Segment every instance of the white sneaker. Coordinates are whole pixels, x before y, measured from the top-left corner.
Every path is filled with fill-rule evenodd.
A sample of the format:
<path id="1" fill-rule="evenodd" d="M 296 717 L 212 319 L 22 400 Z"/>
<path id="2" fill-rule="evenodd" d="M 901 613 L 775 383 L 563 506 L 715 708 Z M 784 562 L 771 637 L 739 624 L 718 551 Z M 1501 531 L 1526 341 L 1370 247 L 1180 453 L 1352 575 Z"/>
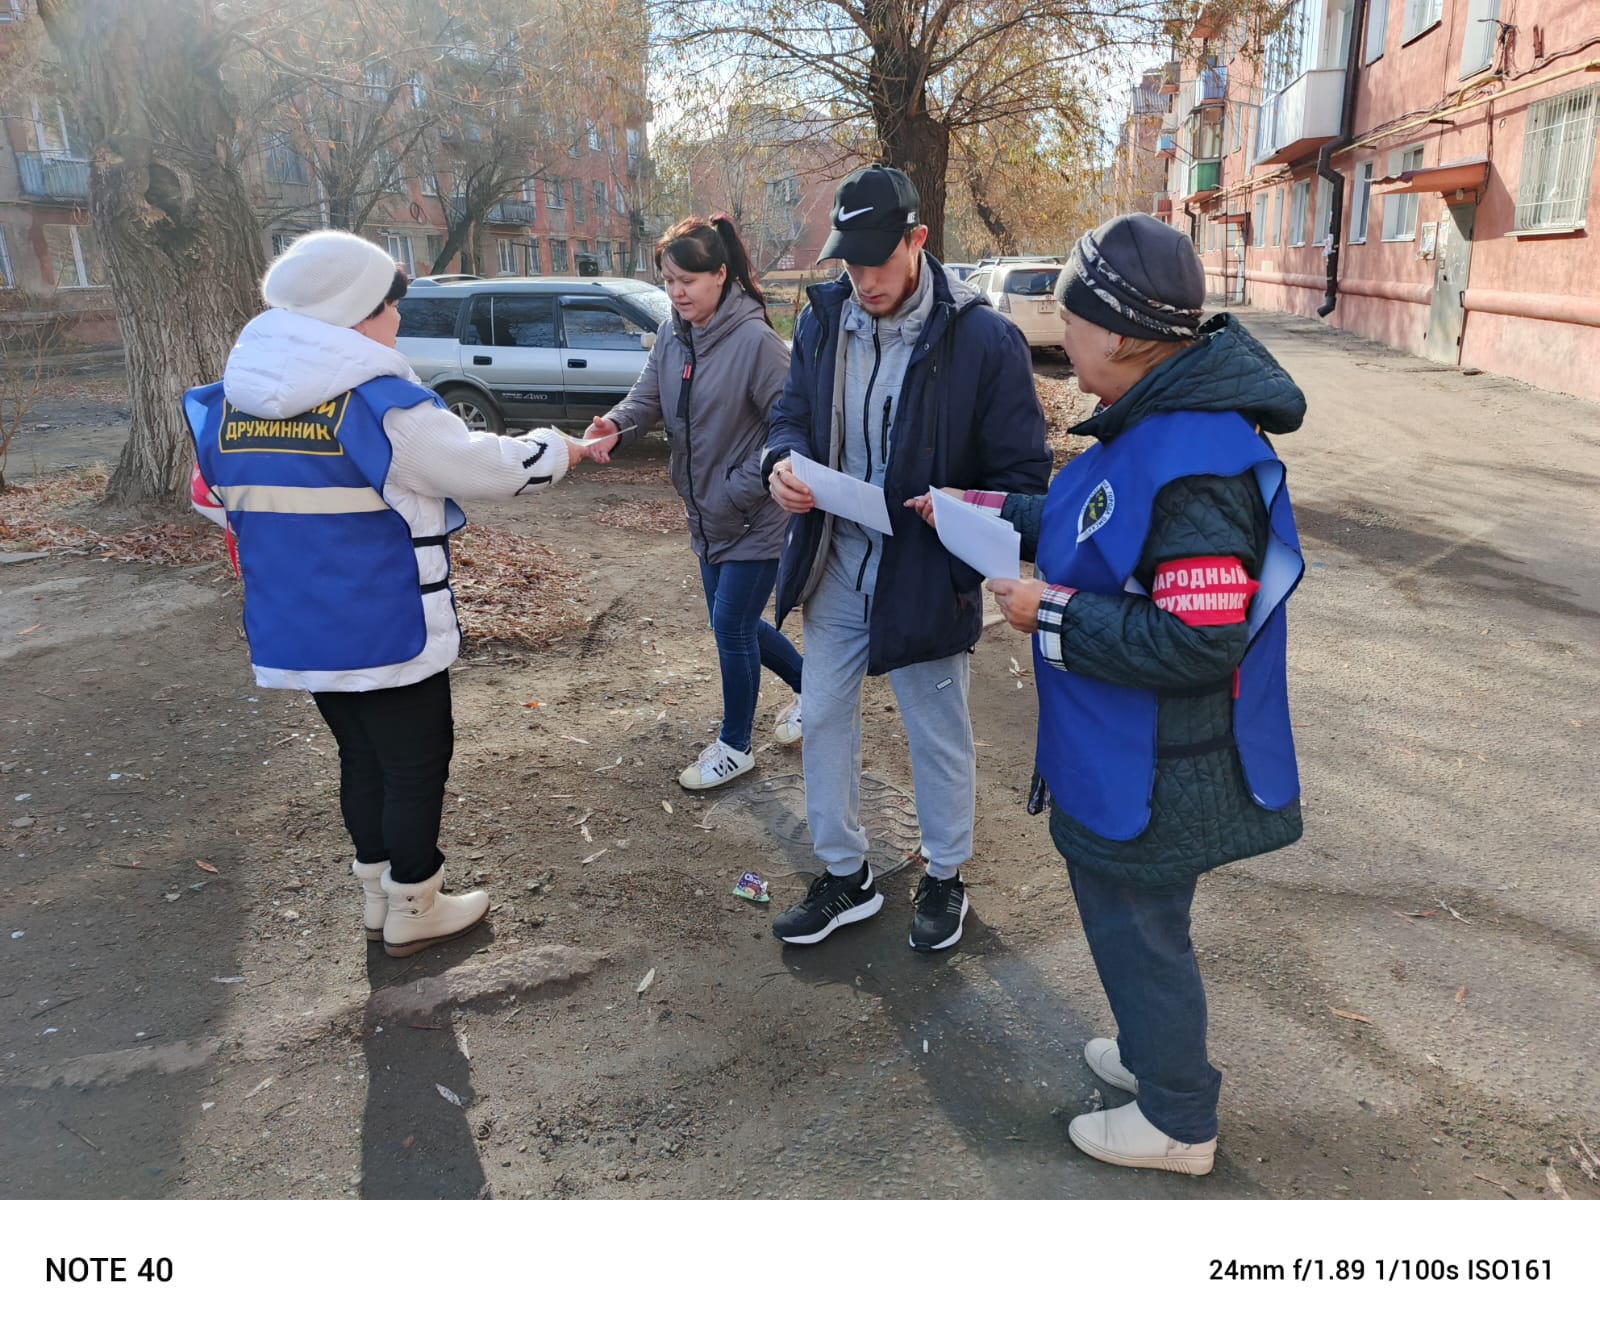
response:
<path id="1" fill-rule="evenodd" d="M 389 869 L 389 862 L 364 863 L 354 859 L 351 870 L 363 887 L 364 899 L 364 925 L 366 937 L 369 941 L 383 940 L 383 930 L 388 908 L 388 896 L 382 885 L 382 877 Z"/>
<path id="2" fill-rule="evenodd" d="M 1137 1078 L 1121 1064 L 1119 1044 L 1113 1040 L 1102 1038 L 1089 1040 L 1084 1049 L 1085 1060 L 1095 1075 L 1108 1084 L 1136 1094 L 1138 1086 Z"/>
<path id="3" fill-rule="evenodd" d="M 388 870 L 383 873 L 382 884 L 388 899 L 388 910 L 382 932 L 385 952 L 394 957 L 405 957 L 463 934 L 482 922 L 488 912 L 489 894 L 478 889 L 456 897 L 441 894 L 444 873 L 442 868 L 427 880 L 413 885 L 394 882 Z"/>
<path id="4" fill-rule="evenodd" d="M 703 790 L 718 787 L 751 770 L 754 765 L 753 753 L 733 749 L 718 737 L 703 750 L 696 761 L 679 775 L 680 785 L 689 790 Z"/>
<path id="5" fill-rule="evenodd" d="M 780 745 L 787 746 L 800 743 L 802 739 L 802 700 L 800 695 L 796 695 L 789 707 L 780 714 L 776 721 L 774 729 L 774 740 Z"/>
<path id="6" fill-rule="evenodd" d="M 1078 1148 L 1097 1160 L 1125 1167 L 1158 1169 L 1200 1176 L 1208 1173 L 1213 1169 L 1216 1140 L 1190 1144 L 1175 1141 L 1151 1124 L 1135 1102 L 1117 1108 L 1085 1114 L 1073 1119 L 1068 1128 L 1069 1137 Z"/>

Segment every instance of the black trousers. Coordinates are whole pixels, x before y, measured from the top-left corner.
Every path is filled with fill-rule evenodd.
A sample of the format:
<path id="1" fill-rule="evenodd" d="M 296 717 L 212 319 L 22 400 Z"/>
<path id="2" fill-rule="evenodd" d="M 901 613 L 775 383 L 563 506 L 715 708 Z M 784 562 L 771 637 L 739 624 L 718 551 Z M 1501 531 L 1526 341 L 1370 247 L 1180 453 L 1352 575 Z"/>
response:
<path id="1" fill-rule="evenodd" d="M 318 692 L 312 697 L 339 746 L 341 812 L 360 862 L 390 862 L 392 880 L 409 885 L 427 880 L 441 868 L 444 858 L 437 844 L 454 737 L 448 670 L 415 684 L 363 692 Z"/>

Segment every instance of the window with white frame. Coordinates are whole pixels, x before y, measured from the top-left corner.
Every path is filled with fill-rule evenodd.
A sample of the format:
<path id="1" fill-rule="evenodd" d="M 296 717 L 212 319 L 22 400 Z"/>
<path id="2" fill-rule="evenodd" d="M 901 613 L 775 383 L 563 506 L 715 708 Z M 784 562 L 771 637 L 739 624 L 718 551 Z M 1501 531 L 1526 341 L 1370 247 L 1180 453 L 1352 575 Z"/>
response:
<path id="1" fill-rule="evenodd" d="M 1369 5 L 1367 10 L 1364 55 L 1364 63 L 1369 64 L 1377 60 L 1383 55 L 1386 43 L 1386 33 L 1390 18 L 1391 0 L 1369 0 Z"/>
<path id="2" fill-rule="evenodd" d="M 0 289 L 8 289 L 14 287 L 15 283 L 3 227 L 0 227 Z"/>
<path id="3" fill-rule="evenodd" d="M 566 209 L 565 195 L 565 187 L 563 181 L 558 179 L 546 179 L 544 184 L 545 194 L 545 206 L 547 210 Z"/>
<path id="4" fill-rule="evenodd" d="M 1323 245 L 1332 233 L 1332 185 L 1327 179 L 1319 176 L 1317 180 L 1316 211 L 1311 241 L 1318 246 Z"/>
<path id="5" fill-rule="evenodd" d="M 68 122 L 63 105 L 59 101 L 52 104 L 42 104 L 35 98 L 31 106 L 35 148 L 43 157 L 54 158 L 82 159 L 83 155 L 78 145 L 78 139 Z"/>
<path id="6" fill-rule="evenodd" d="M 386 234 L 384 240 L 386 249 L 397 265 L 404 269 L 408 276 L 416 274 L 412 237 L 405 234 Z"/>
<path id="7" fill-rule="evenodd" d="M 1469 0 L 1467 21 L 1463 37 L 1460 77 L 1466 78 L 1489 68 L 1493 62 L 1500 28 L 1498 22 L 1501 9 L 1501 0 Z"/>
<path id="8" fill-rule="evenodd" d="M 647 268 L 646 263 L 646 250 L 643 246 L 639 246 L 636 251 L 635 273 L 646 273 Z"/>
<path id="9" fill-rule="evenodd" d="M 614 185 L 614 205 L 615 211 L 619 216 L 626 214 L 626 207 L 623 189 L 619 182 Z"/>
<path id="10" fill-rule="evenodd" d="M 425 238 L 425 252 L 426 260 L 430 273 L 442 253 L 445 239 L 443 235 L 435 233 L 429 233 Z"/>
<path id="11" fill-rule="evenodd" d="M 1256 197 L 1254 204 L 1254 215 L 1250 242 L 1257 247 L 1266 245 L 1266 223 L 1268 200 L 1268 195 L 1264 192 Z"/>
<path id="12" fill-rule="evenodd" d="M 1309 181 L 1304 180 L 1293 183 L 1290 207 L 1288 246 L 1299 247 L 1306 243 L 1306 218 L 1309 193 Z"/>
<path id="13" fill-rule="evenodd" d="M 599 265 L 602 272 L 609 273 L 613 268 L 612 243 L 608 240 L 601 240 L 598 245 L 598 253 Z"/>
<path id="14" fill-rule="evenodd" d="M 1597 120 L 1600 116 L 1600 84 L 1533 103 L 1528 112 L 1513 228 L 1517 231 L 1575 229 L 1584 226 L 1595 152 Z"/>
<path id="15" fill-rule="evenodd" d="M 276 258 L 289 249 L 301 234 L 289 232 L 273 232 L 270 236 L 270 247 L 272 256 Z"/>
<path id="16" fill-rule="evenodd" d="M 535 180 L 531 177 L 523 181 L 520 191 L 520 198 L 522 202 L 532 205 L 536 205 L 536 193 Z"/>
<path id="17" fill-rule="evenodd" d="M 627 171 L 631 174 L 637 170 L 640 153 L 641 136 L 639 131 L 635 128 L 627 128 L 625 134 Z"/>
<path id="18" fill-rule="evenodd" d="M 551 273 L 556 274 L 568 273 L 569 268 L 569 245 L 567 239 L 552 239 L 550 244 L 551 258 Z"/>
<path id="19" fill-rule="evenodd" d="M 1352 243 L 1364 243 L 1367 238 L 1371 196 L 1371 188 L 1374 172 L 1374 163 L 1370 160 L 1359 165 L 1354 178 L 1354 191 L 1347 239 Z"/>
<path id="20" fill-rule="evenodd" d="M 102 259 L 91 225 L 45 224 L 43 228 L 54 283 L 57 288 L 78 288 L 104 286 L 107 282 Z"/>
<path id="21" fill-rule="evenodd" d="M 1402 34 L 1402 43 L 1407 42 L 1438 24 L 1441 20 L 1443 0 L 1405 0 L 1404 20 Z"/>
<path id="22" fill-rule="evenodd" d="M 436 174 L 429 173 L 421 176 L 419 183 L 420 190 L 425 195 L 435 197 L 441 197 L 441 192 L 438 179 Z"/>
<path id="23" fill-rule="evenodd" d="M 587 138 L 589 150 L 600 151 L 603 147 L 600 127 L 591 122 L 587 127 Z"/>
<path id="24" fill-rule="evenodd" d="M 605 181 L 594 180 L 592 184 L 592 189 L 594 212 L 597 222 L 602 221 L 608 210 L 609 202 L 609 195 Z"/>
<path id="25" fill-rule="evenodd" d="M 1284 189 L 1280 186 L 1274 193 L 1273 202 L 1273 224 L 1271 244 L 1275 248 L 1281 245 L 1282 239 L 1284 211 Z"/>
<path id="26" fill-rule="evenodd" d="M 517 275 L 518 269 L 517 245 L 514 239 L 502 237 L 497 240 L 497 252 L 498 274 L 505 275 Z"/>
<path id="27" fill-rule="evenodd" d="M 1415 237 L 1417 224 L 1419 200 L 1416 193 L 1386 195 L 1384 205 L 1383 241 L 1408 241 Z M 1398 176 L 1406 172 L 1418 170 L 1423 166 L 1424 146 L 1416 145 L 1394 151 L 1389 158 L 1389 176 Z"/>

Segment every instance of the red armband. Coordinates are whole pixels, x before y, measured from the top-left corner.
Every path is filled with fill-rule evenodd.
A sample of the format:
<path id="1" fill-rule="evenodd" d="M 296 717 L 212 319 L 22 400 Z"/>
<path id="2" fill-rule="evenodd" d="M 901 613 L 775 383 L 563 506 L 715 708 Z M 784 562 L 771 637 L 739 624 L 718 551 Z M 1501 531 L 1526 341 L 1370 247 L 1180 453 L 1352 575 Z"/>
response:
<path id="1" fill-rule="evenodd" d="M 1224 556 L 1187 558 L 1163 563 L 1157 567 L 1151 595 L 1156 606 L 1191 626 L 1214 626 L 1244 622 L 1250 601 L 1260 584 L 1250 578 L 1236 558 Z"/>

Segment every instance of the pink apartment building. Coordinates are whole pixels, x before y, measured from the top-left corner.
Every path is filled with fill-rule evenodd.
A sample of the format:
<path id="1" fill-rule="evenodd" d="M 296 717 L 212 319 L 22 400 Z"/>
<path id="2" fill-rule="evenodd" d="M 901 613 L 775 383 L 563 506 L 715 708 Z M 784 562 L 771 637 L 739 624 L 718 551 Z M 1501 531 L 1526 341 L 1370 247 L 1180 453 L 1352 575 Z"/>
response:
<path id="1" fill-rule="evenodd" d="M 1600 5 L 1593 0 L 1296 0 L 1280 25 L 1267 35 L 1221 26 L 1204 13 L 1193 32 L 1202 54 L 1169 71 L 1175 106 L 1163 128 L 1173 223 L 1188 230 L 1204 258 L 1214 302 L 1239 301 L 1311 315 L 1442 363 L 1468 365 L 1600 400 L 1600 245 L 1588 226 L 1600 217 L 1593 169 L 1600 116 Z"/>

